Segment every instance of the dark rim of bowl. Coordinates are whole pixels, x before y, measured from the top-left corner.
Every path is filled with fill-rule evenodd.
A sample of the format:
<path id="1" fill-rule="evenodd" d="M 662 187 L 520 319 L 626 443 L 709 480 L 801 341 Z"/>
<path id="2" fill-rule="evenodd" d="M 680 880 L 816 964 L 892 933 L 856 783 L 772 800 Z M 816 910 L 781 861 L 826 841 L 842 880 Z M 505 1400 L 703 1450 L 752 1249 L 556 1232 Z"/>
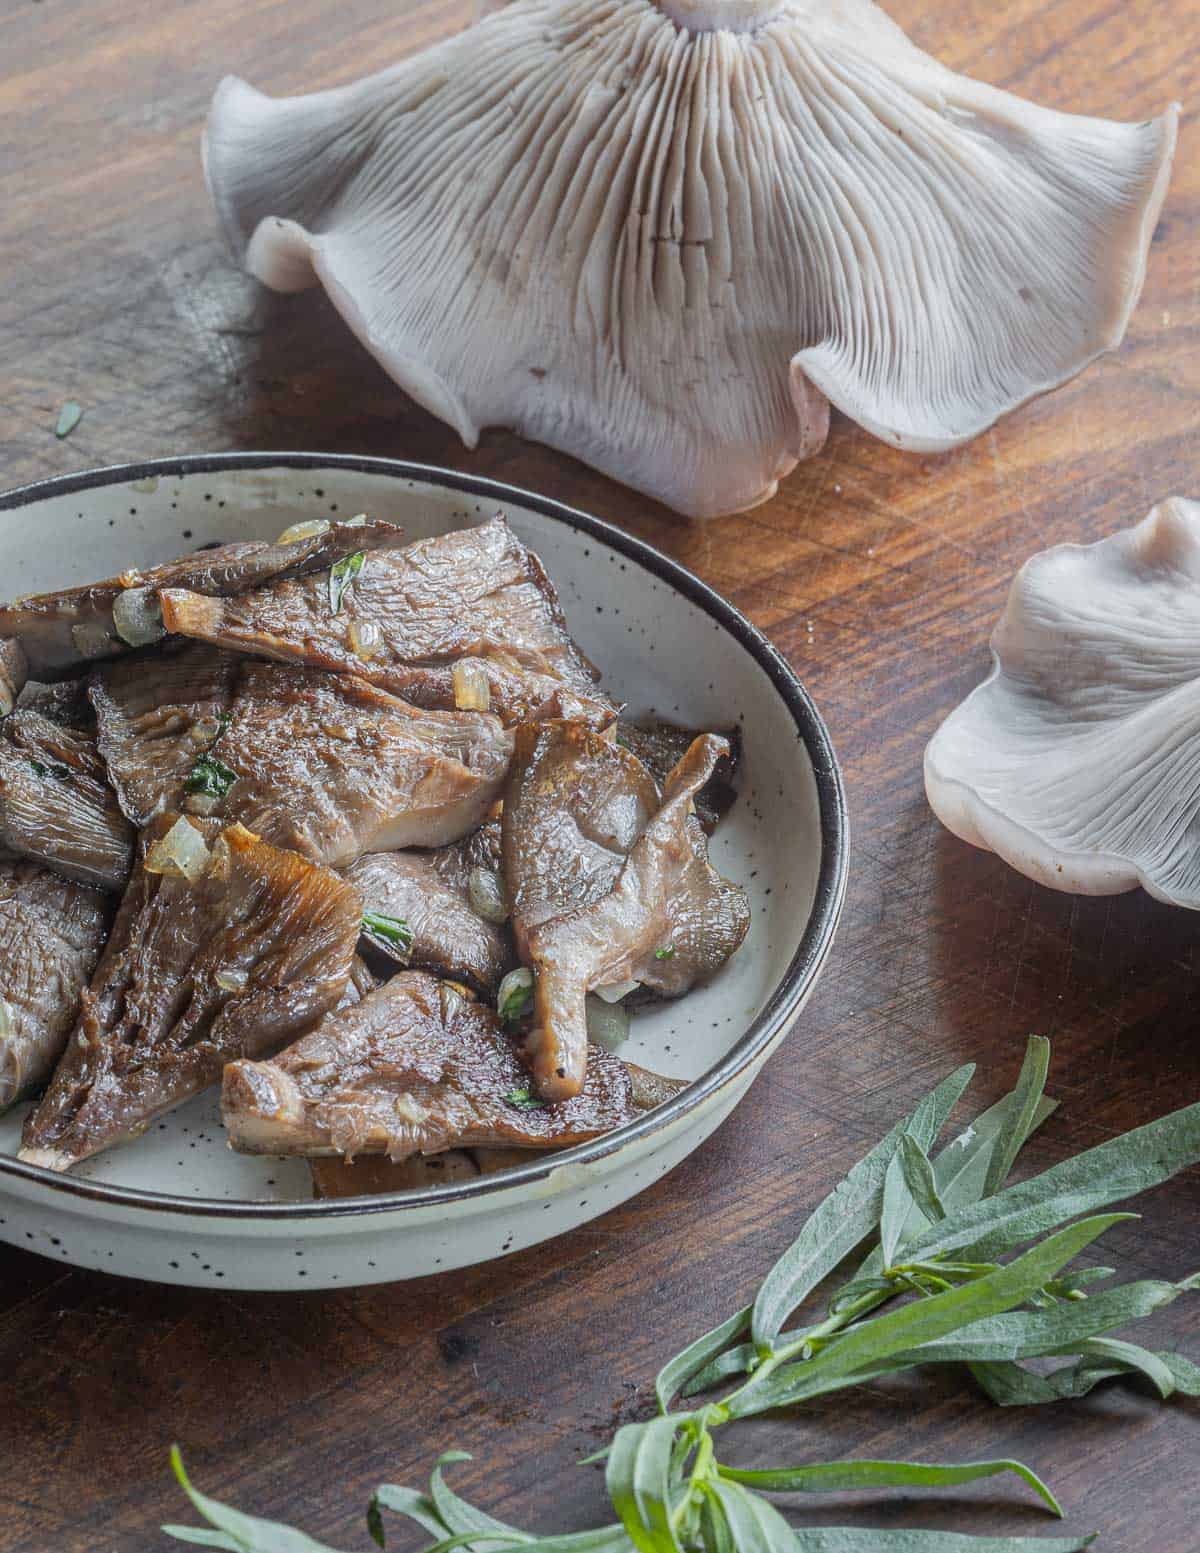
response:
<path id="1" fill-rule="evenodd" d="M 708 614 L 736 640 L 767 675 L 791 715 L 812 763 L 818 798 L 822 850 L 813 904 L 804 936 L 781 981 L 751 1025 L 719 1062 L 668 1102 L 604 1137 L 499 1173 L 447 1186 L 337 1200 L 279 1203 L 191 1198 L 79 1179 L 0 1154 L 0 1174 L 17 1177 L 71 1197 L 132 1208 L 218 1219 L 282 1220 L 319 1219 L 432 1207 L 522 1188 L 571 1166 L 591 1164 L 669 1127 L 741 1074 L 767 1047 L 796 1014 L 831 947 L 845 892 L 848 861 L 848 819 L 840 772 L 824 722 L 793 670 L 766 637 L 716 591 L 652 546 L 613 525 L 554 500 L 498 481 L 406 461 L 342 454 L 259 452 L 197 455 L 106 467 L 50 478 L 0 494 L 0 511 L 12 511 L 50 498 L 151 478 L 187 477 L 243 469 L 329 469 L 385 476 L 410 483 L 443 486 L 492 503 L 520 505 L 595 539 L 649 571 Z"/>

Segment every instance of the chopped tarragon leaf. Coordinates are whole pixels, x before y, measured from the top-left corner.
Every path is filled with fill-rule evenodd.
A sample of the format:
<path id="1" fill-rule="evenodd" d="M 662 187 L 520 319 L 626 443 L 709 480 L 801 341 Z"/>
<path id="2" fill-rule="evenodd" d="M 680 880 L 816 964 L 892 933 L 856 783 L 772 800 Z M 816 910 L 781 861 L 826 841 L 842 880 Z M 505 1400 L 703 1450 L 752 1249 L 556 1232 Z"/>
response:
<path id="1" fill-rule="evenodd" d="M 199 795 L 223 800 L 239 775 L 211 753 L 206 753 L 197 760 L 185 784 L 185 793 L 192 795 Z"/>
<path id="2" fill-rule="evenodd" d="M 363 933 L 378 939 L 406 954 L 411 950 L 413 942 L 413 934 L 406 921 L 370 911 L 364 911 L 361 926 Z"/>
<path id="3" fill-rule="evenodd" d="M 335 616 L 341 612 L 346 592 L 362 572 L 366 557 L 366 551 L 359 551 L 341 559 L 331 567 L 329 579 L 329 602 L 331 611 Z"/>
<path id="4" fill-rule="evenodd" d="M 528 1085 L 509 1090 L 503 1097 L 506 1103 L 520 1110 L 528 1110 L 544 1108 L 545 1102 L 535 1097 Z"/>
<path id="5" fill-rule="evenodd" d="M 655 959 L 660 961 L 672 959 L 675 953 L 675 946 L 672 944 L 655 950 Z"/>
<path id="6" fill-rule="evenodd" d="M 530 1011 L 533 998 L 533 974 L 527 967 L 521 967 L 505 975 L 500 985 L 497 1001 L 497 1011 L 502 1021 L 508 1025 L 516 1024 Z"/>
<path id="7" fill-rule="evenodd" d="M 44 763 L 34 759 L 29 762 L 35 774 L 41 778 L 52 777 L 59 780 L 70 780 L 72 773 L 70 769 L 64 765 L 53 763 Z"/>
<path id="8" fill-rule="evenodd" d="M 67 401 L 61 406 L 55 426 L 55 437 L 61 440 L 67 438 L 79 423 L 84 413 L 82 407 L 74 401 Z"/>

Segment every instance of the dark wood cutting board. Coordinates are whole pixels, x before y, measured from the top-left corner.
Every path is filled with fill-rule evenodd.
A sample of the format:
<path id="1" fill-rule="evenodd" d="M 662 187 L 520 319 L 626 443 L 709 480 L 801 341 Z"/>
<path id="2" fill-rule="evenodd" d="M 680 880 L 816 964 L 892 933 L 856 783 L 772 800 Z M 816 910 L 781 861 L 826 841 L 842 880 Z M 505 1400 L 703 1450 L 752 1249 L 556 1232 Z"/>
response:
<path id="1" fill-rule="evenodd" d="M 89 465 L 188 451 L 275 448 L 373 452 L 447 464 L 539 489 L 627 525 L 719 586 L 787 652 L 828 718 L 846 773 L 855 836 L 849 900 L 835 955 L 798 1028 L 732 1121 L 688 1163 L 636 1201 L 554 1244 L 445 1279 L 331 1296 L 216 1295 L 132 1284 L 0 1250 L 0 1546 L 8 1553 L 139 1553 L 162 1544 L 158 1522 L 188 1517 L 166 1470 L 167 1444 L 178 1439 L 201 1486 L 343 1548 L 366 1548 L 362 1507 L 380 1480 L 416 1483 L 451 1445 L 476 1453 L 456 1481 L 496 1514 L 545 1529 L 592 1525 L 603 1512 L 601 1476 L 573 1464 L 622 1420 L 646 1413 L 654 1369 L 685 1338 L 737 1307 L 828 1185 L 944 1070 L 975 1057 L 981 1104 L 1011 1084 L 1029 1030 L 1054 1038 L 1052 1089 L 1063 1104 L 1027 1153 L 1037 1167 L 1200 1096 L 1196 919 L 1136 893 L 1103 901 L 1052 895 L 943 833 L 923 802 L 921 751 L 940 718 L 987 670 L 986 637 L 1017 563 L 1048 541 L 1095 538 L 1135 520 L 1166 494 L 1200 495 L 1200 168 L 1194 122 L 1185 117 L 1173 187 L 1152 249 L 1147 287 L 1123 350 L 956 454 L 902 456 L 837 418 L 825 452 L 798 470 L 773 502 L 750 514 L 692 527 L 569 460 L 495 432 L 468 454 L 449 430 L 405 401 L 320 296 L 268 297 L 232 268 L 217 239 L 199 172 L 199 128 L 216 78 L 230 70 L 281 94 L 351 79 L 466 23 L 469 5 L 343 0 L 9 0 L 0 11 L 0 343 L 0 483 L 6 486 Z M 1109 1388 L 1078 1404 L 1025 1412 L 992 1409 L 958 1373 L 846 1395 L 755 1429 L 759 1460 L 798 1461 L 852 1452 L 938 1461 L 1018 1455 L 1052 1481 L 1078 1530 L 1100 1530 L 1105 1550 L 1195 1553 L 1200 1407 Z M 1200 97 L 1200 37 L 1191 0 L 895 1 L 891 13 L 946 64 L 1060 108 L 1133 119 Z M 916 1502 L 900 1494 L 804 1507 L 805 1520 L 1050 1535 L 1055 1529 L 1028 1494 L 992 1483 Z M 1122 1275 L 1180 1276 L 1200 1264 L 1200 1182 L 1195 1173 L 1152 1195 L 1109 1239 Z M 1200 1351 L 1200 1302 L 1179 1301 L 1154 1320 L 1152 1344 Z M 64 400 L 86 411 L 66 441 L 52 433 Z"/>

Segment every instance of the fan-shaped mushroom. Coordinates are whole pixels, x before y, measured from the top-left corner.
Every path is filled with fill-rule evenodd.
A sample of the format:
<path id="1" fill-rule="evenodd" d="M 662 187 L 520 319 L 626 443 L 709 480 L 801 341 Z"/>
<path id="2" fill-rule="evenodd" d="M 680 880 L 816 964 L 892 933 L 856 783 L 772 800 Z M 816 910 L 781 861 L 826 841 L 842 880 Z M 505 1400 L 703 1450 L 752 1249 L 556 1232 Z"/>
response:
<path id="1" fill-rule="evenodd" d="M 210 190 L 232 246 L 250 271 L 276 290 L 322 283 L 357 335 L 405 390 L 474 445 L 484 425 L 503 425 L 562 449 L 693 516 L 741 510 L 771 497 L 779 479 L 824 442 L 830 401 L 874 434 L 911 450 L 943 450 L 972 437 L 1031 396 L 1057 386 L 1120 340 L 1142 284 L 1147 246 L 1169 177 L 1177 110 L 1135 126 L 1061 114 L 956 75 L 924 54 L 869 0 L 518 0 L 474 27 L 382 73 L 341 89 L 273 101 L 234 77 L 219 86 L 204 145 Z"/>
<path id="2" fill-rule="evenodd" d="M 990 676 L 944 721 L 925 753 L 925 782 L 930 804 L 944 824 L 963 839 L 996 852 L 1019 871 L 1052 888 L 1097 896 L 1142 886 L 1162 901 L 1200 909 L 1200 504 L 1173 498 L 1154 508 L 1141 523 L 1093 545 L 1061 545 L 1036 555 L 1019 571 L 992 639 L 994 666 Z"/>

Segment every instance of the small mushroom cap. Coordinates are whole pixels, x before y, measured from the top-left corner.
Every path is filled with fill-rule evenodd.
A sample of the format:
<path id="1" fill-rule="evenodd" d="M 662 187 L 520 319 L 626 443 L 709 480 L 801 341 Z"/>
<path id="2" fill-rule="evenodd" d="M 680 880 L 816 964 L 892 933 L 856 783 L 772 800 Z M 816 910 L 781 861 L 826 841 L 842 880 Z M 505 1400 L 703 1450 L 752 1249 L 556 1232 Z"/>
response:
<path id="1" fill-rule="evenodd" d="M 483 426 L 501 424 L 562 449 L 693 516 L 744 509 L 772 496 L 779 479 L 825 440 L 829 400 L 868 430 L 905 449 L 940 450 L 969 439 L 1030 397 L 1058 385 L 1120 340 L 1139 291 L 1175 141 L 1175 112 L 1132 126 L 1052 112 L 954 74 L 915 48 L 871 0 L 518 0 L 474 27 L 384 72 L 342 89 L 275 101 L 230 77 L 216 91 L 204 150 L 209 187 L 233 248 L 251 272 L 280 291 L 321 283 L 357 335 L 405 390 L 474 445 Z"/>
<path id="2" fill-rule="evenodd" d="M 1200 909 L 1200 504 L 1173 497 L 1154 508 L 1141 523 L 1093 545 L 1060 545 L 1032 557 L 1019 571 L 992 639 L 992 673 L 944 722 L 925 751 L 925 784 L 931 807 L 946 826 L 963 839 L 997 853 L 1020 872 L 1055 889 L 1103 896 L 1141 886 L 1162 901 Z"/>

